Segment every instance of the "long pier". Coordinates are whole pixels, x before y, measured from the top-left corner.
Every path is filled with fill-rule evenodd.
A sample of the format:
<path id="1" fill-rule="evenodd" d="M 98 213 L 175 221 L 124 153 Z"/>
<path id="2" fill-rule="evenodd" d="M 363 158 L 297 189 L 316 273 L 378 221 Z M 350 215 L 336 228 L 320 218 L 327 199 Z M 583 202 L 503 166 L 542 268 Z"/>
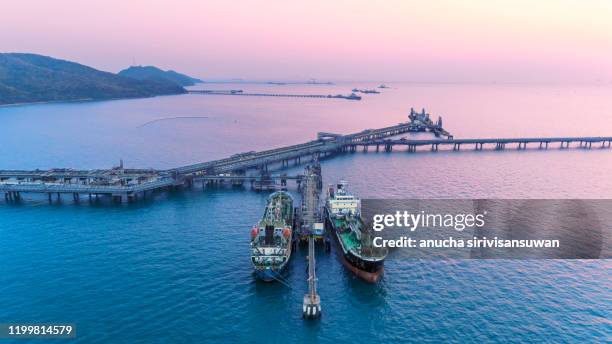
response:
<path id="1" fill-rule="evenodd" d="M 392 151 L 394 146 L 406 146 L 409 152 L 415 152 L 418 146 L 430 146 L 432 151 L 438 151 L 440 146 L 452 146 L 452 150 L 457 151 L 461 150 L 462 145 L 469 145 L 473 146 L 474 150 L 483 150 L 486 144 L 496 150 L 505 150 L 507 145 L 515 145 L 515 149 L 522 150 L 527 149 L 527 144 L 537 144 L 539 149 L 548 149 L 550 143 L 555 143 L 559 144 L 559 148 L 569 148 L 572 143 L 578 143 L 579 148 L 592 149 L 594 144 L 599 144 L 599 148 L 610 148 L 612 145 L 612 137 L 536 137 L 532 138 L 485 138 L 463 139 L 431 140 L 417 140 L 397 139 L 369 140 L 347 144 L 343 150 L 355 151 L 357 146 L 362 146 L 366 152 L 369 147 L 374 147 L 378 152 L 382 146 L 386 152 Z"/>
<path id="2" fill-rule="evenodd" d="M 291 162 L 296 165 L 335 155 L 346 144 L 395 136 L 409 131 L 406 122 L 397 125 L 376 129 L 370 129 L 347 135 L 339 135 L 333 140 L 320 139 L 300 144 L 262 151 L 236 154 L 228 158 L 184 166 L 168 170 L 134 169 L 124 169 L 122 163 L 117 167 L 106 170 L 82 170 L 64 169 L 38 170 L 8 170 L 0 171 L 0 192 L 4 192 L 6 201 L 19 201 L 22 193 L 34 193 L 47 194 L 50 203 L 54 197 L 59 201 L 62 194 L 72 194 L 73 200 L 78 201 L 83 194 L 91 198 L 107 196 L 118 202 L 126 202 L 136 200 L 150 192 L 155 191 L 193 185 L 194 181 L 201 181 L 239 179 L 253 179 L 245 172 L 254 170 L 260 177 L 267 174 L 271 168 L 285 168 L 290 166 Z M 271 189 L 263 182 L 261 189 Z"/>
<path id="3" fill-rule="evenodd" d="M 399 135 L 410 131 L 407 123 L 401 123 L 397 125 L 376 129 L 368 129 L 360 132 L 347 135 L 339 135 L 333 139 L 320 139 L 300 144 L 256 152 L 251 152 L 236 154 L 228 158 L 184 166 L 168 171 L 177 175 L 202 174 L 211 175 L 228 173 L 250 169 L 256 169 L 267 172 L 272 164 L 281 164 L 280 168 L 288 167 L 292 164 L 298 165 L 326 157 L 338 152 L 341 148 L 349 144 L 369 141 Z"/>
<path id="4" fill-rule="evenodd" d="M 217 186 L 226 184 L 230 184 L 233 186 L 242 186 L 246 183 L 250 184 L 251 189 L 261 191 L 283 190 L 287 188 L 288 181 L 294 181 L 298 188 L 301 189 L 301 185 L 306 176 L 302 175 L 290 175 L 282 174 L 278 175 L 264 174 L 245 176 L 247 175 L 240 175 L 222 174 L 220 175 L 203 175 L 194 177 L 191 182 L 195 183 L 200 182 L 203 187 L 210 186 Z"/>
<path id="5" fill-rule="evenodd" d="M 284 188 L 288 180 L 294 180 L 299 186 L 303 176 L 272 175 L 269 171 L 282 169 L 327 158 L 345 152 L 355 152 L 359 146 L 365 151 L 372 148 L 378 151 L 392 152 L 394 147 L 405 146 L 408 152 L 416 152 L 418 147 L 430 147 L 430 151 L 438 151 L 440 146 L 452 148 L 453 151 L 461 151 L 462 147 L 468 146 L 480 151 L 487 147 L 496 150 L 503 150 L 512 145 L 520 150 L 527 149 L 528 145 L 542 149 L 548 149 L 550 144 L 558 144 L 560 148 L 579 147 L 585 149 L 597 147 L 608 148 L 612 147 L 612 136 L 584 137 L 481 138 L 457 139 L 442 127 L 442 118 L 434 123 L 424 111 L 417 113 L 411 110 L 410 121 L 376 129 L 367 129 L 360 132 L 345 135 L 325 132 L 318 133 L 316 140 L 288 146 L 256 152 L 252 151 L 233 155 L 228 158 L 193 164 L 167 170 L 139 169 L 125 169 L 122 164 L 111 169 L 85 170 L 62 169 L 40 170 L 8 170 L 0 171 L 0 191 L 7 201 L 19 201 L 22 193 L 33 193 L 46 194 L 51 202 L 54 196 L 59 200 L 62 194 L 71 194 L 76 202 L 83 195 L 90 197 L 107 196 L 119 202 L 131 201 L 145 196 L 150 192 L 187 186 L 197 183 L 204 185 L 230 183 L 235 186 L 250 182 L 255 190 L 270 190 L 277 187 Z M 406 138 L 392 139 L 399 135 L 416 131 L 428 131 L 439 138 L 411 140 Z"/>
<path id="6" fill-rule="evenodd" d="M 241 90 L 227 90 L 229 91 L 221 90 L 188 90 L 188 94 L 215 95 L 240 96 L 265 97 L 278 97 L 301 98 L 340 99 L 355 100 L 361 100 L 361 97 L 355 94 L 345 95 L 337 94 L 339 95 L 330 95 L 308 94 L 292 94 L 270 93 L 246 93 Z"/>

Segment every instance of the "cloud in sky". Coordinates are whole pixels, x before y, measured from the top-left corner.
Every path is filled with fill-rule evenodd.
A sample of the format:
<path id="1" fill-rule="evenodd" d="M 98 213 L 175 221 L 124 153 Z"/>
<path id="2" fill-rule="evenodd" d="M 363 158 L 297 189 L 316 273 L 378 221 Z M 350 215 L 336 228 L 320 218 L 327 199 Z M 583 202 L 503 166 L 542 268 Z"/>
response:
<path id="1" fill-rule="evenodd" d="M 101 69 L 115 72 L 131 64 L 150 64 L 182 71 L 206 78 L 290 79 L 315 77 L 323 79 L 469 82 L 612 81 L 612 1 L 602 0 L 581 1 L 575 0 L 505 1 L 483 0 L 461 1 L 444 0 L 432 1 L 157 1 L 22 1 L 3 1 L 0 5 L 0 51 L 34 52 L 77 61 Z"/>

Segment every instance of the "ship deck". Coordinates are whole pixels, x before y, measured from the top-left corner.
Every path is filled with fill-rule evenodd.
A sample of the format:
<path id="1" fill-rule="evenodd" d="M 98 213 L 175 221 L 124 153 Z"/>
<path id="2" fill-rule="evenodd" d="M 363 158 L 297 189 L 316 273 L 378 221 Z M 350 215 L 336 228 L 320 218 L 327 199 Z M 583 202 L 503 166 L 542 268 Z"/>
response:
<path id="1" fill-rule="evenodd" d="M 338 233 L 340 238 L 343 242 L 344 245 L 347 250 L 351 250 L 357 252 L 360 245 L 360 242 L 356 240 L 355 235 L 351 232 L 341 232 L 343 233 Z M 337 229 L 338 228 L 342 227 L 345 222 L 343 220 L 339 219 L 334 219 L 334 225 Z"/>
<path id="2" fill-rule="evenodd" d="M 350 250 L 357 252 L 358 247 L 359 248 L 360 244 L 352 233 L 340 233 L 340 235 L 341 239 L 346 246 L 347 249 Z"/>

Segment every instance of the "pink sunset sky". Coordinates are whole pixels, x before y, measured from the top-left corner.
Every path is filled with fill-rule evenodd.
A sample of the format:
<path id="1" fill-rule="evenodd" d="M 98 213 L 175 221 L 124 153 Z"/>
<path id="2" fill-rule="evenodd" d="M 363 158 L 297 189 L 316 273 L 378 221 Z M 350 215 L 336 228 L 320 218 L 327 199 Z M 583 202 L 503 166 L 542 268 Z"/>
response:
<path id="1" fill-rule="evenodd" d="M 443 1 L 212 1 L 51 1 L 3 0 L 0 4 L 0 52 L 32 52 L 75 61 L 103 70 L 116 72 L 132 64 L 155 65 L 165 69 L 173 69 L 206 79 L 242 78 L 256 80 L 287 80 L 294 79 L 454 82 L 612 82 L 612 0 L 524 0 L 502 1 L 489 0 Z"/>

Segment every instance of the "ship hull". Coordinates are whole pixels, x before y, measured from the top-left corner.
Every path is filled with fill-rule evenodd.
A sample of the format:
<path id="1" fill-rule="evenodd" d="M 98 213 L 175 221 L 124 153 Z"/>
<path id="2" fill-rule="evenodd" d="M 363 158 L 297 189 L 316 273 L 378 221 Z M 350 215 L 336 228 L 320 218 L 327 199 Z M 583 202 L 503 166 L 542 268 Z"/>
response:
<path id="1" fill-rule="evenodd" d="M 384 265 L 381 264 L 379 268 L 373 272 L 369 272 L 361 269 L 352 264 L 343 253 L 341 247 L 337 247 L 338 257 L 339 259 L 346 268 L 358 277 L 365 281 L 369 283 L 377 283 L 382 277 L 384 273 Z M 336 237 L 336 244 L 341 245 L 337 241 L 338 240 Z"/>
<path id="2" fill-rule="evenodd" d="M 268 267 L 264 266 L 259 266 L 253 265 L 254 271 L 256 278 L 262 281 L 267 282 L 273 282 L 283 277 L 283 275 L 291 259 L 292 253 L 292 246 L 289 242 L 288 249 L 288 253 L 286 261 L 281 265 L 275 268 Z"/>
<path id="3" fill-rule="evenodd" d="M 345 252 L 339 237 L 337 230 L 329 218 L 329 214 L 326 215 L 326 225 L 333 233 L 334 241 L 336 245 L 336 250 L 338 258 L 347 269 L 363 280 L 369 283 L 376 283 L 383 277 L 384 271 L 384 260 L 370 261 L 365 260 L 353 254 L 349 251 Z"/>
<path id="4" fill-rule="evenodd" d="M 271 269 L 267 268 L 261 269 L 255 269 L 255 275 L 257 279 L 262 281 L 265 282 L 273 282 L 279 279 L 285 271 L 286 269 L 287 264 L 284 264 L 283 266 L 278 269 Z"/>

